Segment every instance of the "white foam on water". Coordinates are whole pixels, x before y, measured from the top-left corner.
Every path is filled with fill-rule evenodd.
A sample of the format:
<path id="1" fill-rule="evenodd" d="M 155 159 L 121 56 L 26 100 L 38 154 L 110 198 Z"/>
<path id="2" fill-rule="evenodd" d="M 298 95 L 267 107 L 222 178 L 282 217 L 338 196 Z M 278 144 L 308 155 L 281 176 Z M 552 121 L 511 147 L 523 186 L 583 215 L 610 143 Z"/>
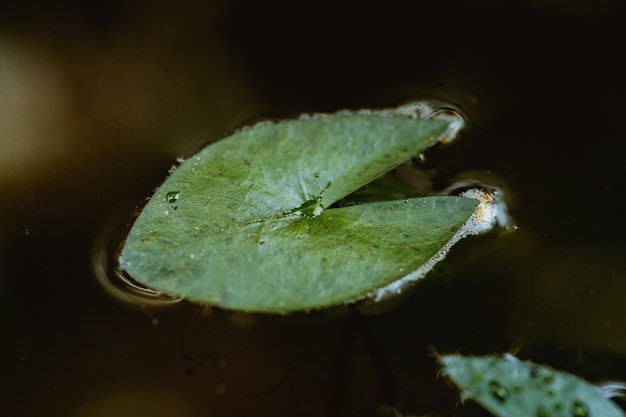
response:
<path id="1" fill-rule="evenodd" d="M 514 220 L 509 213 L 509 208 L 515 205 L 514 197 L 506 183 L 496 174 L 487 170 L 471 170 L 456 175 L 456 180 L 443 190 L 435 193 L 435 195 L 463 195 L 460 190 L 479 189 L 486 190 L 494 200 L 494 208 L 496 208 L 496 214 L 495 223 L 502 229 L 508 231 L 517 230 L 518 226 L 514 224 Z"/>
<path id="2" fill-rule="evenodd" d="M 384 287 L 378 289 L 368 294 L 367 297 L 372 299 L 376 302 L 378 302 L 401 293 L 403 289 L 412 283 L 424 277 L 427 273 L 431 271 L 436 264 L 445 258 L 452 247 L 460 240 L 468 236 L 482 234 L 491 231 L 498 223 L 498 218 L 502 210 L 506 211 L 506 207 L 503 202 L 496 199 L 493 193 L 484 189 L 476 188 L 464 191 L 459 195 L 463 197 L 477 199 L 479 203 L 472 215 L 457 231 L 452 237 L 440 250 L 421 266 L 416 270 L 394 282 Z"/>

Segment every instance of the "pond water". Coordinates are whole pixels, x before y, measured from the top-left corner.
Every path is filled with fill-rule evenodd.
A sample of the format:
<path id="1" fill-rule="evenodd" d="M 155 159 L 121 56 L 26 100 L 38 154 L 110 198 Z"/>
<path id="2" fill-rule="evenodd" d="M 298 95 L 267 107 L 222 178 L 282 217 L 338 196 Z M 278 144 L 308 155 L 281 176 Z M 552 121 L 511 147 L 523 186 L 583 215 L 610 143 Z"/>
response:
<path id="1" fill-rule="evenodd" d="M 0 323 L 3 335 L 0 410 L 10 416 L 397 416 L 488 416 L 473 403 L 457 404 L 457 393 L 438 377 L 433 352 L 478 354 L 516 352 L 517 356 L 575 373 L 591 381 L 626 380 L 626 269 L 622 196 L 626 190 L 625 66 L 615 45 L 624 35 L 621 1 L 583 2 L 517 1 L 507 5 L 486 1 L 440 3 L 411 9 L 388 2 L 214 2 L 170 9 L 164 2 L 62 4 L 32 8 L 16 5 L 0 14 L 0 194 Z M 393 106 L 421 99 L 451 102 L 466 114 L 469 127 L 456 142 L 426 152 L 415 167 L 433 189 L 443 189 L 462 177 L 497 184 L 506 190 L 510 213 L 518 229 L 508 233 L 499 231 L 462 240 L 430 274 L 399 299 L 361 310 L 342 308 L 283 317 L 235 313 L 128 290 L 125 286 L 102 288 L 103 277 L 114 275 L 114 255 L 135 215 L 176 162 L 243 125 L 268 118 L 292 117 L 298 113 Z"/>

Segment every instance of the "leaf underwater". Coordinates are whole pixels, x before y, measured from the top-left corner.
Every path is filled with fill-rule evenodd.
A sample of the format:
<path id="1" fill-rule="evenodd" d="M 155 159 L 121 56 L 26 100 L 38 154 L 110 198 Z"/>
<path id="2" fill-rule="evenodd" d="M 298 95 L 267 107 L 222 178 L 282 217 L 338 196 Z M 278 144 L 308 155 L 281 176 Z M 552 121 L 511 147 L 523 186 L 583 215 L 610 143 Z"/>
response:
<path id="1" fill-rule="evenodd" d="M 196 302 L 243 311 L 280 313 L 326 307 L 363 298 L 419 269 L 445 246 L 474 212 L 478 202 L 471 198 L 444 196 L 371 203 L 339 208 L 328 208 L 334 203 L 441 140 L 448 122 L 377 113 L 344 113 L 254 125 L 208 146 L 181 164 L 155 193 L 134 223 L 123 248 L 120 260 L 123 269 L 136 280 L 151 288 Z"/>
<path id="2" fill-rule="evenodd" d="M 521 361 L 511 355 L 507 355 L 503 358 L 484 356 L 443 355 L 439 359 L 443 374 L 461 389 L 461 398 L 474 400 L 497 417 L 526 417 L 530 416 L 571 417 L 626 417 L 624 413 L 617 405 L 602 394 L 600 388 L 574 375 L 527 361 Z"/>

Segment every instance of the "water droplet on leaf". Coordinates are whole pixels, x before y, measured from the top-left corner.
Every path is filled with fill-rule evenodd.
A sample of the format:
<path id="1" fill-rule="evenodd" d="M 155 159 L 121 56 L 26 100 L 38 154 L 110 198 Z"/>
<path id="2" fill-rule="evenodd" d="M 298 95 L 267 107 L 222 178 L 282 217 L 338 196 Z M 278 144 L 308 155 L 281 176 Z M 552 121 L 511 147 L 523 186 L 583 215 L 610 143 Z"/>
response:
<path id="1" fill-rule="evenodd" d="M 537 378 L 541 373 L 541 368 L 538 366 L 533 366 L 530 371 L 530 376 L 533 378 Z"/>
<path id="2" fill-rule="evenodd" d="M 579 401 L 575 401 L 573 404 L 572 409 L 572 417 L 589 417 L 589 412 L 588 407 L 584 403 Z"/>
<path id="3" fill-rule="evenodd" d="M 494 380 L 494 381 L 489 382 L 488 387 L 489 392 L 491 393 L 493 397 L 497 399 L 498 401 L 503 402 L 508 398 L 508 390 L 500 383 Z"/>
<path id="4" fill-rule="evenodd" d="M 174 203 L 179 200 L 180 195 L 180 191 L 171 191 L 166 194 L 166 199 L 169 204 Z"/>

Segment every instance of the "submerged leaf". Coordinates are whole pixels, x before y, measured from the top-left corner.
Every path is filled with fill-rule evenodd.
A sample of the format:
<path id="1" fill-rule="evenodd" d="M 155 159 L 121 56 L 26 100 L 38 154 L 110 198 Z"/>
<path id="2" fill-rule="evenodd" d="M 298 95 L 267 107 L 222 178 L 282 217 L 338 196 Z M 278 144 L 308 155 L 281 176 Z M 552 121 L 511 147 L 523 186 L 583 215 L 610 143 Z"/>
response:
<path id="1" fill-rule="evenodd" d="M 193 301 L 246 311 L 281 312 L 323 307 L 362 298 L 418 269 L 446 245 L 473 213 L 478 203 L 475 199 L 447 196 L 363 204 L 349 207 L 329 208 L 332 204 L 439 141 L 448 127 L 445 121 L 416 119 L 387 113 L 371 112 L 312 117 L 253 126 L 207 147 L 180 165 L 155 193 L 134 224 L 123 249 L 121 259 L 122 267 L 136 280 L 150 287 L 170 294 L 181 295 Z"/>
<path id="2" fill-rule="evenodd" d="M 439 358 L 443 374 L 461 389 L 461 398 L 466 399 L 473 399 L 495 415 L 501 417 L 526 417 L 530 416 L 549 417 L 625 417 L 624 412 L 614 403 L 603 396 L 599 388 L 574 375 L 526 361 L 521 361 L 510 355 L 503 358 L 493 357 L 466 357 L 458 355 L 444 355 Z"/>

